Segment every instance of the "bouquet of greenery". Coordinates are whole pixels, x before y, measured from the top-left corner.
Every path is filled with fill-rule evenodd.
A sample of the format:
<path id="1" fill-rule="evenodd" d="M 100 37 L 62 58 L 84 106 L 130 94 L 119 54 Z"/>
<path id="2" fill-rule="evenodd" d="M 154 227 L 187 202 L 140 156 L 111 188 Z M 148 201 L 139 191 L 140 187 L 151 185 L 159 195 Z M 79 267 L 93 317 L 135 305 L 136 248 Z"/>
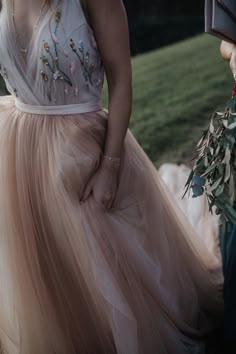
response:
<path id="1" fill-rule="evenodd" d="M 186 188 L 184 196 L 191 188 L 194 198 L 204 194 L 207 198 L 211 213 L 214 206 L 216 209 L 216 214 L 220 215 L 221 224 L 225 226 L 229 221 L 236 225 L 236 210 L 234 209 L 236 202 L 236 120 L 236 85 L 235 85 L 232 98 L 228 101 L 224 112 L 215 112 L 211 118 L 210 123 L 207 129 L 203 134 L 197 146 L 197 150 L 198 154 L 195 160 L 194 166 L 185 185 Z"/>

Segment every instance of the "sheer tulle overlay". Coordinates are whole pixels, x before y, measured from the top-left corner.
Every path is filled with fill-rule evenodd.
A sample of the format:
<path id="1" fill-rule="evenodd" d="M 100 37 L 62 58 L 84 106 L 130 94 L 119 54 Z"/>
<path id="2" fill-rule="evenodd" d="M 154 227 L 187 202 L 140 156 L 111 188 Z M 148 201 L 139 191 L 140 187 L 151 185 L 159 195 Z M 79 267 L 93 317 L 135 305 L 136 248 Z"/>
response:
<path id="1" fill-rule="evenodd" d="M 113 209 L 108 211 L 96 202 L 92 196 L 83 204 L 79 204 L 79 196 L 91 174 L 98 166 L 106 134 L 107 113 L 103 111 L 85 114 L 62 116 L 47 116 L 22 113 L 15 108 L 14 98 L 5 96 L 0 101 L 0 194 L 1 205 L 0 222 L 0 334 L 6 354 L 77 354 L 109 354 L 167 354 L 204 353 L 204 336 L 218 325 L 222 315 L 222 276 L 220 261 L 208 252 L 174 204 L 154 167 L 129 131 L 126 138 L 122 160 L 118 190 Z"/>

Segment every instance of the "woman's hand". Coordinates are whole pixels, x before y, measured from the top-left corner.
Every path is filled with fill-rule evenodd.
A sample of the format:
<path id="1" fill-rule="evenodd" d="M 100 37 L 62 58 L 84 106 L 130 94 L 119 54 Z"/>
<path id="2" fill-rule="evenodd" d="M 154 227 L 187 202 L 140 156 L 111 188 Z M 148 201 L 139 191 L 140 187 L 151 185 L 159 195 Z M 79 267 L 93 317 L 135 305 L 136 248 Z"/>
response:
<path id="1" fill-rule="evenodd" d="M 87 184 L 84 191 L 81 199 L 81 203 L 84 203 L 90 196 L 92 193 L 95 200 L 96 201 L 107 209 L 111 209 L 113 205 L 116 195 L 118 187 L 119 174 L 120 170 L 120 163 L 115 162 L 106 160 L 102 160 L 100 166 L 91 178 Z"/>
<path id="2" fill-rule="evenodd" d="M 233 44 L 229 43 L 225 41 L 223 41 L 222 40 L 220 49 L 222 57 L 230 62 L 230 67 L 232 71 L 235 80 L 236 78 L 236 46 Z"/>

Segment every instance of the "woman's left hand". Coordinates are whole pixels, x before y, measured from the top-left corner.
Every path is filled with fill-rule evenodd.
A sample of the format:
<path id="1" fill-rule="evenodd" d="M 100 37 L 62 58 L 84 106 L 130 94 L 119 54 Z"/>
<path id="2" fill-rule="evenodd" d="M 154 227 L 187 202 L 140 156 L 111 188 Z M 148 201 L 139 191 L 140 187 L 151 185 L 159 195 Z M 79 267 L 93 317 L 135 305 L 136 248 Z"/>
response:
<path id="1" fill-rule="evenodd" d="M 226 42 L 227 41 L 223 41 L 222 40 L 220 49 L 222 57 L 230 62 L 230 67 L 234 77 L 236 80 L 236 47 L 234 44 Z"/>
<path id="2" fill-rule="evenodd" d="M 100 165 L 98 169 L 90 179 L 86 186 L 81 199 L 81 203 L 84 203 L 88 199 L 91 194 L 93 194 L 94 198 L 98 203 L 102 205 L 107 209 L 111 209 L 113 205 L 116 195 L 118 187 L 119 176 L 120 168 L 120 164 L 115 163 L 111 161 L 107 161 L 103 160 Z"/>

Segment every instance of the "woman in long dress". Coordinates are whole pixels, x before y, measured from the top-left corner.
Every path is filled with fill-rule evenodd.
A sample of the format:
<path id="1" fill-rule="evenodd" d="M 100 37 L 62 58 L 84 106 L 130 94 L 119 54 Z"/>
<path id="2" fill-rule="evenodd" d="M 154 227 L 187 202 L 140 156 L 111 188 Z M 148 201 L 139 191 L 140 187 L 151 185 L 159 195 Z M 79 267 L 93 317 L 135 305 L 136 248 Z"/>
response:
<path id="1" fill-rule="evenodd" d="M 121 0 L 86 0 L 86 13 L 78 0 L 2 0 L 0 20 L 0 53 L 1 73 L 11 94 L 0 99 L 0 335 L 4 353 L 11 354 L 176 354 L 205 353 L 205 336 L 218 325 L 222 317 L 222 287 L 223 279 L 220 262 L 216 256 L 208 252 L 170 198 L 153 165 L 127 128 L 130 116 L 132 92 L 127 20 Z M 105 68 L 109 89 L 109 112 L 103 110 L 100 102 Z"/>

